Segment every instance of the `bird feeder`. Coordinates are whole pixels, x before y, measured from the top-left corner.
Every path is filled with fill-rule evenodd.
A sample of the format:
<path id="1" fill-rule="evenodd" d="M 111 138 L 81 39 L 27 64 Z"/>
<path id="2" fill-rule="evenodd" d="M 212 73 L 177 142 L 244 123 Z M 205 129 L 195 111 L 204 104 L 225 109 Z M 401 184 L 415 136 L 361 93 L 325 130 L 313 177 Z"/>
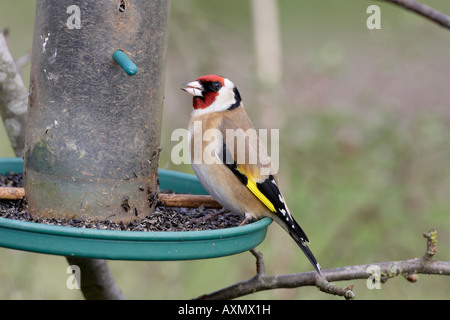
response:
<path id="1" fill-rule="evenodd" d="M 99 0 L 93 1 L 37 0 L 32 52 L 29 105 L 23 173 L 28 210 L 34 217 L 103 220 L 128 222 L 151 215 L 153 209 L 149 200 L 159 189 L 183 193 L 207 194 L 195 176 L 158 169 L 162 112 L 165 56 L 166 52 L 169 0 Z M 177 260 L 210 258 L 239 253 L 255 247 L 264 240 L 271 218 L 266 218 L 248 225 L 224 229 L 200 231 L 154 232 L 99 230 L 50 225 L 0 218 L 0 246 L 41 253 L 91 258 L 127 260 Z M 22 159 L 0 159 L 0 174 L 22 171 Z"/>
<path id="2" fill-rule="evenodd" d="M 213 258 L 230 255 L 246 251 L 255 247 L 264 240 L 268 227 L 272 221 L 269 217 L 247 225 L 223 229 L 195 231 L 150 232 L 103 230 L 78 228 L 66 226 L 58 226 L 0 218 L 0 246 L 8 248 L 40 253 L 87 258 L 96 258 L 116 260 L 153 261 L 160 261 L 187 260 Z M 207 194 L 196 177 L 192 175 L 159 169 L 160 186 L 161 190 L 172 190 L 176 192 L 189 192 L 193 194 Z M 22 161 L 19 157 L 11 159 L 0 159 L 0 175 L 11 172 L 22 173 Z"/>
<path id="3" fill-rule="evenodd" d="M 130 221 L 150 214 L 149 194 L 157 191 L 157 174 L 164 89 L 164 69 L 167 37 L 168 1 L 124 1 L 103 0 L 74 2 L 66 1 L 38 0 L 36 4 L 36 10 L 32 53 L 29 106 L 26 139 L 24 181 L 31 215 L 108 219 L 112 221 Z"/>

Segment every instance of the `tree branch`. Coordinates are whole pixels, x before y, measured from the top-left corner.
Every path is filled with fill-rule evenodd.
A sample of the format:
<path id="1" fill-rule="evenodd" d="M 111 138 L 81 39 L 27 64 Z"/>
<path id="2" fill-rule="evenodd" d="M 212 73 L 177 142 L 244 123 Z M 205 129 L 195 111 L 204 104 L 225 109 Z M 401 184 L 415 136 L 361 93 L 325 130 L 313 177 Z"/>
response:
<path id="1" fill-rule="evenodd" d="M 418 2 L 414 0 L 381 0 L 384 1 L 389 2 L 409 10 L 414 12 L 436 23 L 445 28 L 450 29 L 450 17 L 428 6 Z"/>
<path id="2" fill-rule="evenodd" d="M 330 282 L 335 281 L 362 279 L 367 279 L 373 275 L 372 270 L 377 270 L 378 281 L 385 282 L 390 278 L 402 275 L 409 281 L 416 282 L 418 274 L 450 275 L 450 262 L 434 261 L 433 258 L 437 251 L 437 232 L 433 229 L 423 235 L 427 240 L 427 248 L 425 254 L 420 258 L 411 259 L 402 261 L 394 261 L 345 267 L 333 269 L 323 270 L 324 278 L 320 277 L 316 272 L 311 272 L 283 275 L 270 276 L 266 275 L 263 254 L 252 248 L 251 253 L 256 257 L 256 275 L 250 279 L 199 297 L 196 299 L 231 299 L 247 295 L 255 292 L 280 288 L 293 288 L 305 286 L 316 286 L 320 291 L 330 294 L 341 296 L 347 299 L 354 299 L 355 295 L 352 291 L 353 286 L 342 288 Z M 194 195 L 181 195 L 181 203 L 179 195 L 173 194 L 159 194 L 160 199 L 167 205 L 176 206 L 196 205 L 215 206 L 210 198 L 200 198 Z M 99 279 L 108 286 L 110 276 L 106 263 L 104 265 L 91 259 L 85 259 L 79 258 L 78 262 L 83 263 L 85 270 L 84 274 L 93 273 L 93 284 Z M 25 196 L 24 188 L 0 187 L 0 199 L 19 199 Z M 120 289 L 112 288 L 102 288 L 92 297 L 108 297 L 109 293 L 104 292 L 113 292 L 110 298 L 117 299 L 121 297 Z M 96 274 L 104 274 L 106 278 L 100 279 L 94 272 L 97 267 L 103 269 Z M 83 292 L 88 300 L 85 292 L 91 292 L 86 285 Z M 90 287 L 95 288 L 99 284 L 95 284 Z M 75 258 L 68 258 L 70 264 L 70 260 Z"/>
<path id="3" fill-rule="evenodd" d="M 283 275 L 267 276 L 262 270 L 264 270 L 262 254 L 253 250 L 251 251 L 257 260 L 257 275 L 248 280 L 240 282 L 214 292 L 200 296 L 196 299 L 232 299 L 260 291 L 281 288 L 294 288 L 306 286 L 316 286 L 320 290 L 326 293 L 342 296 L 347 299 L 354 299 L 354 295 L 352 291 L 353 286 L 345 288 L 341 288 L 330 282 L 339 281 L 360 279 L 364 279 L 368 280 L 373 275 L 372 270 L 376 270 L 379 277 L 379 281 L 384 282 L 391 278 L 402 275 L 410 281 L 417 282 L 417 274 L 442 275 L 450 275 L 450 262 L 438 261 L 431 260 L 436 252 L 437 236 L 436 231 L 432 229 L 429 233 L 423 234 L 427 239 L 427 249 L 424 257 L 400 261 L 394 261 L 361 265 L 343 267 L 334 269 L 322 270 L 325 278 L 321 278 L 316 272 L 309 272 Z"/>
<path id="4" fill-rule="evenodd" d="M 83 294 L 86 300 L 126 300 L 126 298 L 121 291 L 115 282 L 104 259 L 93 259 L 74 257 L 65 257 L 70 265 L 76 265 L 80 268 L 81 276 L 81 282 L 80 286 Z"/>
<path id="5" fill-rule="evenodd" d="M 9 137 L 13 149 L 17 157 L 22 157 L 25 144 L 25 138 L 26 116 L 28 105 L 28 93 L 26 88 L 20 75 L 16 70 L 16 65 L 11 54 L 4 34 L 0 31 L 0 115 L 3 120 L 5 128 Z"/>

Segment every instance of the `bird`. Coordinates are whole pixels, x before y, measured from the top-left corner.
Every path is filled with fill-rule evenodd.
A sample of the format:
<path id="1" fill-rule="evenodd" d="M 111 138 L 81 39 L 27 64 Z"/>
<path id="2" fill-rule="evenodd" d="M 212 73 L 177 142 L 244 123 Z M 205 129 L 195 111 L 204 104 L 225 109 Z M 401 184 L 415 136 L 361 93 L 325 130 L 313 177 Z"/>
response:
<path id="1" fill-rule="evenodd" d="M 202 185 L 211 196 L 227 210 L 245 216 L 242 224 L 252 220 L 258 220 L 265 217 L 269 217 L 276 222 L 290 235 L 306 256 L 319 275 L 323 276 L 320 265 L 308 246 L 310 240 L 290 212 L 279 187 L 278 178 L 274 166 L 261 143 L 257 135 L 251 133 L 256 131 L 244 107 L 240 93 L 234 83 L 225 77 L 213 74 L 202 76 L 193 81 L 184 84 L 183 90 L 193 96 L 193 108 L 188 128 L 188 139 L 190 159 L 193 170 Z"/>

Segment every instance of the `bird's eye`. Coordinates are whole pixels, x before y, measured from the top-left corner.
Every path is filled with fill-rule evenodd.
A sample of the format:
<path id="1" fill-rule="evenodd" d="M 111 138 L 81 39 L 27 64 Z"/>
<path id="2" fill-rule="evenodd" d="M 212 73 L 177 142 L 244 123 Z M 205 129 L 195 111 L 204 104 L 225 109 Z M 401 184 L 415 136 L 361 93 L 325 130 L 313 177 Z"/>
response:
<path id="1" fill-rule="evenodd" d="M 211 87 L 212 91 L 219 91 L 221 89 L 222 85 L 219 81 L 214 81 L 216 82 L 211 83 Z"/>

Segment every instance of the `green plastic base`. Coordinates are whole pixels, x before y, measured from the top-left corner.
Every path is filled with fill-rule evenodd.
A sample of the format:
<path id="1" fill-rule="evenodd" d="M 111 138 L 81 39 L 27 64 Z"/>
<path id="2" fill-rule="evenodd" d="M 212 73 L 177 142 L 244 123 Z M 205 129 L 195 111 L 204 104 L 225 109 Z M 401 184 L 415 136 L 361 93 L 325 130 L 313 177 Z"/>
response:
<path id="1" fill-rule="evenodd" d="M 120 231 L 88 229 L 60 226 L 55 226 L 0 218 L 0 246 L 8 248 L 57 255 L 120 260 L 186 260 L 211 258 L 235 254 L 249 250 L 257 246 L 264 240 L 268 227 L 272 221 L 269 217 L 245 226 L 217 230 L 172 232 L 154 232 Z M 159 170 L 160 190 L 172 190 L 180 193 L 207 194 L 195 176 L 166 170 Z M 22 159 L 0 159 L 0 174 L 5 174 L 11 171 L 18 173 L 22 171 Z"/>

